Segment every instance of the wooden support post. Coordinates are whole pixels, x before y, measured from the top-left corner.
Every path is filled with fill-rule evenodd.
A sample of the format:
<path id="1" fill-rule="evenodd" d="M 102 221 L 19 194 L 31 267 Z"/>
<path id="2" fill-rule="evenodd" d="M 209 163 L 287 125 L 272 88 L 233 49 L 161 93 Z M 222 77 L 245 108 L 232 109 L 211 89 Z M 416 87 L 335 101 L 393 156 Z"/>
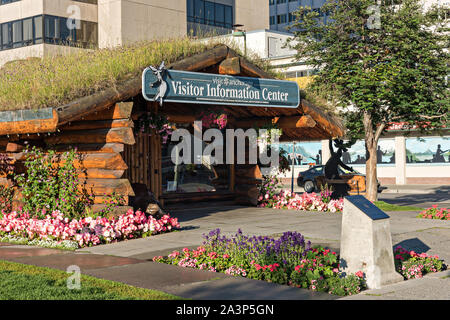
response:
<path id="1" fill-rule="evenodd" d="M 236 179 L 235 170 L 235 165 L 234 163 L 229 165 L 229 190 L 230 192 L 234 192 L 235 190 Z"/>

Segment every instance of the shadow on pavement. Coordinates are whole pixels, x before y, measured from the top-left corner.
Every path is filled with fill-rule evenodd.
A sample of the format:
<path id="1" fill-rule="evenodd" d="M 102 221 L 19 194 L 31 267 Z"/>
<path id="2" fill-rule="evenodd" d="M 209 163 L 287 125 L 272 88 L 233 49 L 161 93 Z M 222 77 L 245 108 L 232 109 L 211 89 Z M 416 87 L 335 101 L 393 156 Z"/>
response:
<path id="1" fill-rule="evenodd" d="M 393 246 L 394 250 L 397 246 L 400 246 L 407 250 L 411 251 L 415 251 L 417 253 L 425 253 L 431 249 L 431 248 L 419 239 L 417 238 L 414 238 L 410 239 L 404 240 L 398 243 Z"/>
<path id="2" fill-rule="evenodd" d="M 438 204 L 440 208 L 443 205 L 439 205 L 440 202 L 450 202 L 450 186 L 443 186 L 438 189 L 433 187 L 433 193 L 421 194 L 387 194 L 379 193 L 379 199 L 391 204 L 400 205 L 418 205 L 426 203 Z"/>

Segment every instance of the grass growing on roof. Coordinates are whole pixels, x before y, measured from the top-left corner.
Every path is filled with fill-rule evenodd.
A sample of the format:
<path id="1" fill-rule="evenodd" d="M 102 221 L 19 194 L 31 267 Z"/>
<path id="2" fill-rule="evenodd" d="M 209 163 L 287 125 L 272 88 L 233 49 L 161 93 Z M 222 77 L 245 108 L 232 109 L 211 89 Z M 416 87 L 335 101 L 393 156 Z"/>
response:
<path id="1" fill-rule="evenodd" d="M 0 300 L 109 300 L 177 300 L 181 298 L 159 291 L 134 287 L 122 283 L 99 279 L 81 274 L 81 290 L 67 289 L 67 279 L 71 274 L 59 270 L 22 264 L 0 260 Z"/>
<path id="2" fill-rule="evenodd" d="M 150 65 L 158 65 L 164 60 L 167 64 L 204 51 L 210 48 L 215 44 L 203 44 L 191 41 L 187 37 L 182 39 L 146 42 L 137 43 L 132 45 L 111 49 L 101 49 L 89 51 L 83 50 L 63 56 L 46 57 L 42 59 L 29 59 L 9 63 L 0 69 L 0 111 L 24 109 L 35 109 L 59 106 L 84 96 L 115 85 L 129 78 L 140 75 L 144 68 Z"/>
<path id="3" fill-rule="evenodd" d="M 150 65 L 158 65 L 164 60 L 166 65 L 190 56 L 203 52 L 220 44 L 218 41 L 201 42 L 186 38 L 179 38 L 170 40 L 148 41 L 111 49 L 81 50 L 70 54 L 39 58 L 32 58 L 8 63 L 0 69 L 0 111 L 5 111 L 25 109 L 36 109 L 60 106 L 77 99 L 114 86 L 136 76 L 140 76 L 143 70 Z M 256 57 L 247 57 L 250 61 L 276 77 L 276 73 L 269 71 L 268 63 Z"/>

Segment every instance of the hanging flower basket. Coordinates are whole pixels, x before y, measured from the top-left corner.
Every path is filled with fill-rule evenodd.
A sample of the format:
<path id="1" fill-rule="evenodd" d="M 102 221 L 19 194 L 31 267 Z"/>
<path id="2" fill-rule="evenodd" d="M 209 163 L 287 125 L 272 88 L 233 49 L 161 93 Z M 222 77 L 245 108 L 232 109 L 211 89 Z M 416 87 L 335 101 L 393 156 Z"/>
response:
<path id="1" fill-rule="evenodd" d="M 151 135 L 155 132 L 161 136 L 162 142 L 165 145 L 169 140 L 170 135 L 173 133 L 173 126 L 168 120 L 165 116 L 157 114 L 151 113 L 150 112 L 138 118 L 138 127 L 140 132 L 146 134 Z"/>
<path id="2" fill-rule="evenodd" d="M 228 120 L 227 115 L 223 112 L 207 111 L 209 112 L 201 112 L 200 114 L 200 118 L 202 122 L 202 126 L 206 128 L 213 128 L 224 129 L 227 125 Z"/>

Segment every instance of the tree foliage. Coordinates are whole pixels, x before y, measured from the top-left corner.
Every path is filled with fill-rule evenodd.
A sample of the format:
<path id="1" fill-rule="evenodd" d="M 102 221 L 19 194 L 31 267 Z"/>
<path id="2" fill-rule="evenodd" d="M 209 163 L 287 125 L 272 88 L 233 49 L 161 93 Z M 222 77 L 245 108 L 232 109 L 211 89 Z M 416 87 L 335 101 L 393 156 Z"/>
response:
<path id="1" fill-rule="evenodd" d="M 343 111 L 349 137 L 364 137 L 369 161 L 381 135 L 390 122 L 406 122 L 412 125 L 417 125 L 423 130 L 434 128 L 439 128 L 448 123 L 449 100 L 447 75 L 450 75 L 448 46 L 449 42 L 448 15 L 444 8 L 435 6 L 426 11 L 419 0 L 385 0 L 376 2 L 368 0 L 328 0 L 320 10 L 328 15 L 327 24 L 316 10 L 306 7 L 300 7 L 296 13 L 296 20 L 291 29 L 294 33 L 294 39 L 289 45 L 297 50 L 296 58 L 319 70 L 318 74 L 310 89 L 323 97 Z"/>
<path id="2" fill-rule="evenodd" d="M 312 89 L 319 90 L 331 101 L 351 112 L 350 118 L 352 126 L 348 128 L 354 133 L 361 133 L 361 121 L 363 112 L 371 113 L 374 131 L 380 124 L 395 121 L 404 121 L 412 124 L 427 123 L 429 127 L 438 127 L 448 120 L 449 100 L 446 77 L 449 73 L 449 54 L 447 50 L 449 42 L 444 9 L 435 7 L 424 13 L 420 0 L 410 0 L 396 1 L 400 5 L 392 5 L 392 0 L 377 3 L 367 0 L 328 0 L 321 10 L 329 14 L 329 23 L 324 24 L 318 13 L 307 7 L 301 8 L 296 13 L 297 19 L 293 26 L 296 42 L 293 46 L 297 49 L 297 58 L 302 60 L 320 70 Z"/>

